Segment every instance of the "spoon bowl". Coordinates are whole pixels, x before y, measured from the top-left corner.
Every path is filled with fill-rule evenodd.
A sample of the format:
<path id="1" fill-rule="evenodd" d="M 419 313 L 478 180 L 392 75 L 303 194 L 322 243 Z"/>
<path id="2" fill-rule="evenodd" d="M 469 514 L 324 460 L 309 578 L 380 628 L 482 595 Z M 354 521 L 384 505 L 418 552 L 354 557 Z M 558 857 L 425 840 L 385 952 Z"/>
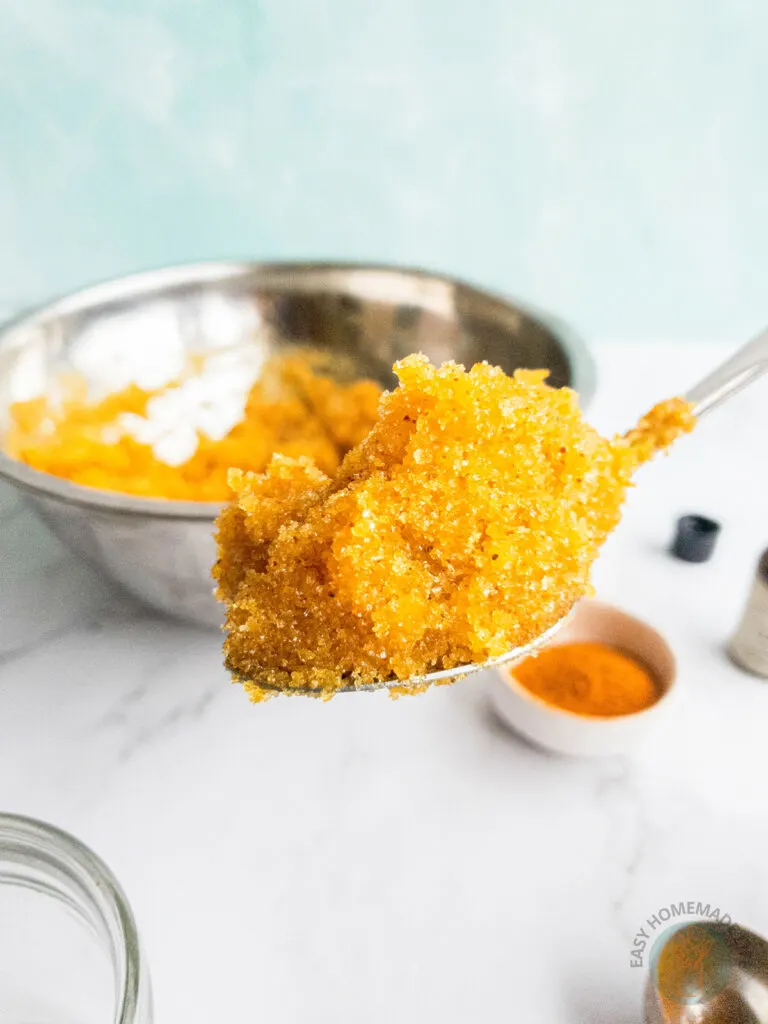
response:
<path id="1" fill-rule="evenodd" d="M 260 690 L 286 694 L 322 697 L 341 692 L 364 692 L 380 689 L 421 691 L 435 684 L 449 683 L 482 670 L 507 666 L 526 657 L 548 642 L 557 631 L 571 617 L 573 606 L 569 613 L 528 644 L 513 649 L 498 658 L 436 671 L 407 679 L 389 679 L 368 684 L 357 685 L 353 683 L 328 691 L 320 689 L 283 687 L 262 683 L 256 678 L 245 679 L 229 667 L 235 680 Z M 698 418 L 734 395 L 768 371 L 768 329 L 744 346 L 686 393 L 685 398 L 692 407 L 694 415 Z"/>
<path id="2" fill-rule="evenodd" d="M 645 993 L 645 1024 L 768 1024 L 768 941 L 736 924 L 705 920 L 689 922 L 671 930 L 655 950 Z"/>
<path id="3" fill-rule="evenodd" d="M 396 691 L 400 689 L 420 691 L 434 685 L 448 684 L 480 671 L 508 666 L 525 658 L 534 653 L 551 640 L 559 630 L 569 622 L 573 614 L 572 608 L 568 613 L 532 641 L 513 649 L 498 657 L 477 663 L 470 663 L 403 679 L 394 678 L 363 684 L 349 683 L 329 691 L 318 688 L 281 687 L 244 676 L 227 665 L 227 669 L 235 682 L 279 695 L 319 697 L 340 693 L 369 692 L 385 689 Z"/>

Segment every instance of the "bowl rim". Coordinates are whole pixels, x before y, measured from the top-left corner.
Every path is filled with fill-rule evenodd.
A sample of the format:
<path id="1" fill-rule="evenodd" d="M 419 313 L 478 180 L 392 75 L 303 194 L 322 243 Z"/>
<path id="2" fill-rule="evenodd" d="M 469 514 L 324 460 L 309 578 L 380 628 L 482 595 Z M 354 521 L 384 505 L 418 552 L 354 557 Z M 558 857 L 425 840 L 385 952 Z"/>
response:
<path id="1" fill-rule="evenodd" d="M 679 690 L 678 664 L 674 649 L 660 630 L 646 620 L 612 603 L 596 598 L 582 598 L 599 614 L 618 614 L 638 626 L 653 633 L 665 651 L 670 663 L 671 670 L 657 699 L 650 705 L 639 710 L 617 715 L 595 715 L 578 712 L 550 703 L 526 688 L 513 673 L 520 662 L 498 667 L 497 672 L 501 683 L 520 697 L 540 710 L 558 718 L 609 727 L 617 722 L 636 721 L 650 717 L 669 705 Z M 552 639 L 536 653 L 543 653 L 545 649 L 581 641 L 555 634 Z M 623 651 L 629 658 L 633 657 L 630 651 Z"/>
<path id="2" fill-rule="evenodd" d="M 13 332 L 44 317 L 76 311 L 94 303 L 147 294 L 163 288 L 235 278 L 256 273 L 266 275 L 347 272 L 389 273 L 440 282 L 506 305 L 532 318 L 565 343 L 574 377 L 574 387 L 585 407 L 592 400 L 596 386 L 595 363 L 583 339 L 561 319 L 529 303 L 479 286 L 449 274 L 417 267 L 392 263 L 345 261 L 259 261 L 224 260 L 183 263 L 113 277 L 61 295 L 19 313 L 0 323 L 0 349 Z M 77 484 L 33 468 L 13 458 L 0 449 L 0 478 L 9 481 L 28 494 L 44 496 L 60 503 L 132 517 L 138 516 L 171 520 L 192 520 L 213 521 L 224 506 L 224 502 L 204 502 L 136 496 Z"/>

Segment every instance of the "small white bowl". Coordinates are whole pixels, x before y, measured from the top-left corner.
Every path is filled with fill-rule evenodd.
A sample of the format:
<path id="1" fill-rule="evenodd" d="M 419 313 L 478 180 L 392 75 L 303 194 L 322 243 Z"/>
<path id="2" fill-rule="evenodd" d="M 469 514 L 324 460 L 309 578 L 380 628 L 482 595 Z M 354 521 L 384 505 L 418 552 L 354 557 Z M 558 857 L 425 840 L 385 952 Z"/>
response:
<path id="1" fill-rule="evenodd" d="M 563 754 L 587 756 L 603 756 L 631 752 L 640 747 L 667 717 L 677 696 L 675 658 L 668 644 L 658 632 L 646 623 L 608 604 L 591 599 L 580 602 L 571 620 L 547 647 L 574 642 L 601 642 L 636 658 L 654 675 L 661 694 L 657 702 L 645 710 L 621 716 L 609 717 L 588 716 L 561 709 L 537 697 L 519 683 L 514 676 L 514 666 L 498 669 L 493 684 L 493 700 L 497 713 L 510 728 L 538 746 Z"/>

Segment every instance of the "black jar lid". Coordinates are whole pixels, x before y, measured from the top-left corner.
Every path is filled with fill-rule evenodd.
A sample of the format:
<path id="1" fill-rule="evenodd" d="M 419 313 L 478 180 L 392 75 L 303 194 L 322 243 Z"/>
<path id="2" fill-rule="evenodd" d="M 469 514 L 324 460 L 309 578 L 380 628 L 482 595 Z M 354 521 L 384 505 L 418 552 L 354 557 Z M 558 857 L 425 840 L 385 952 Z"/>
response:
<path id="1" fill-rule="evenodd" d="M 708 517 L 696 514 L 690 514 L 678 518 L 676 533 L 670 552 L 676 557 L 687 562 L 699 563 L 707 561 L 713 553 L 721 527 L 720 523 Z"/>

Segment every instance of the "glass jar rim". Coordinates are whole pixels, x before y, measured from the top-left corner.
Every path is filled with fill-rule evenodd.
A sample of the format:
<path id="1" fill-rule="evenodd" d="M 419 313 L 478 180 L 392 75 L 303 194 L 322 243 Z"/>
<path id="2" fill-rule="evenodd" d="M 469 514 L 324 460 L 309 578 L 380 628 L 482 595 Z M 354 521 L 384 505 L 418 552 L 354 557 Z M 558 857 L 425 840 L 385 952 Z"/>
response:
<path id="1" fill-rule="evenodd" d="M 149 976 L 143 958 L 139 936 L 131 907 L 117 879 L 105 863 L 86 845 L 69 833 L 39 820 L 13 814 L 0 813 L 0 885 L 13 885 L 31 889 L 62 902 L 84 920 L 109 947 L 115 984 L 114 1024 L 148 1024 L 151 1017 Z"/>

